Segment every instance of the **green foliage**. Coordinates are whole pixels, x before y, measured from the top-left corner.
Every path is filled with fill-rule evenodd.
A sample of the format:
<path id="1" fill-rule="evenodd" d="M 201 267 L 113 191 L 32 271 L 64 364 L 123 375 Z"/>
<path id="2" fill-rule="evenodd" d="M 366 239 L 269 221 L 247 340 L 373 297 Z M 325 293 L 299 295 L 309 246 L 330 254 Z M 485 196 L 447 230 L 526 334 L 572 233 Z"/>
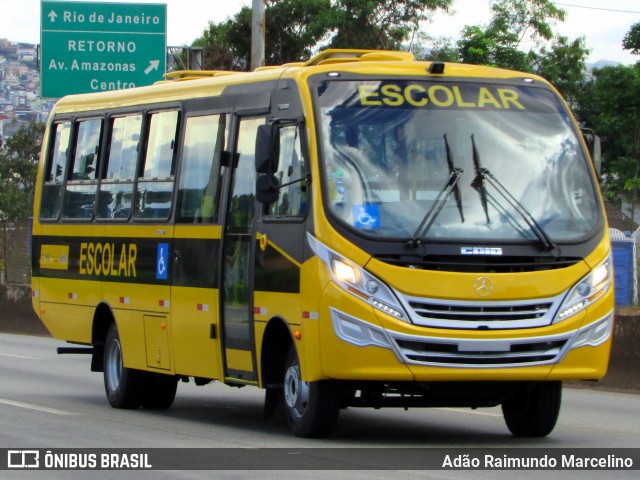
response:
<path id="1" fill-rule="evenodd" d="M 233 20 L 229 18 L 223 22 L 216 24 L 210 21 L 207 28 L 199 38 L 194 41 L 193 45 L 203 47 L 203 58 L 204 56 L 203 68 L 209 70 L 246 70 L 249 64 L 250 38 L 250 19 L 247 25 L 249 29 L 249 36 L 247 41 L 243 41 L 239 44 L 232 43 L 229 39 L 235 36 L 238 29 L 243 26 L 241 13 L 236 14 Z"/>
<path id="2" fill-rule="evenodd" d="M 329 28 L 335 29 L 335 34 L 327 46 L 333 48 L 351 48 L 401 50 L 403 44 L 419 31 L 421 22 L 427 20 L 429 13 L 439 9 L 448 10 L 453 0 L 337 0 L 334 5 L 333 21 Z"/>
<path id="3" fill-rule="evenodd" d="M 448 38 L 439 38 L 427 37 L 426 40 L 430 46 L 426 55 L 422 53 L 416 55 L 417 60 L 418 59 L 447 62 L 459 62 L 460 60 L 457 46 Z"/>
<path id="4" fill-rule="evenodd" d="M 265 12 L 265 59 L 267 65 L 278 65 L 286 63 L 304 61 L 310 58 L 317 49 L 322 48 L 403 49 L 403 44 L 409 40 L 417 41 L 423 38 L 419 28 L 422 21 L 427 19 L 429 13 L 439 9 L 447 9 L 453 0 L 267 0 Z M 193 44 L 204 48 L 204 69 L 248 70 L 250 65 L 252 9 L 246 5 L 236 15 L 220 23 L 212 23 Z"/>
<path id="5" fill-rule="evenodd" d="M 466 26 L 463 31 L 463 38 L 457 43 L 462 63 L 489 65 L 521 71 L 531 71 L 533 62 L 535 58 L 531 52 L 520 51 L 517 47 L 516 37 L 511 34 L 496 30 L 491 27 L 484 29 L 478 26 Z"/>
<path id="6" fill-rule="evenodd" d="M 33 204 L 33 196 L 41 145 L 44 132 L 44 124 L 32 122 L 24 125 L 6 143 L 6 149 L 0 151 L 0 219 L 5 220 L 13 220 L 27 218 L 32 214 Z"/>
<path id="7" fill-rule="evenodd" d="M 540 57 L 539 51 L 545 42 L 554 38 L 553 23 L 557 21 L 563 21 L 566 13 L 548 0 L 493 0 L 491 6 L 493 15 L 489 25 L 485 28 L 478 26 L 468 26 L 463 30 L 461 39 L 458 44 L 460 58 L 464 63 L 481 64 L 527 72 L 535 72 L 537 63 Z M 523 45 L 529 46 L 527 52 L 522 49 Z"/>
<path id="8" fill-rule="evenodd" d="M 330 0 L 291 0 L 281 1 L 271 0 L 268 4 L 266 23 L 266 65 L 279 65 L 290 62 L 306 61 L 311 57 L 317 44 L 327 36 L 332 22 L 333 9 Z"/>
<path id="9" fill-rule="evenodd" d="M 623 40 L 623 49 L 630 50 L 632 54 L 636 55 L 640 54 L 640 23 L 635 23 L 630 29 L 625 36 Z"/>
<path id="10" fill-rule="evenodd" d="M 578 116 L 584 123 L 592 128 L 601 136 L 603 152 L 604 188 L 609 198 L 624 198 L 629 201 L 635 201 L 637 196 L 640 158 L 640 65 L 630 66 L 622 65 L 595 70 L 591 80 L 583 82 L 583 91 L 577 110 Z"/>
<path id="11" fill-rule="evenodd" d="M 542 48 L 535 68 L 536 72 L 553 83 L 570 105 L 575 109 L 583 96 L 586 73 L 586 62 L 589 51 L 586 47 L 585 38 L 581 37 L 572 41 L 563 36 L 557 36 L 551 46 Z"/>
<path id="12" fill-rule="evenodd" d="M 267 0 L 265 12 L 265 58 L 267 66 L 306 60 L 311 56 L 313 48 L 327 35 L 332 24 L 333 10 L 331 0 Z M 201 36 L 193 44 L 204 48 L 204 68 L 218 70 L 248 70 L 250 66 L 252 9 L 245 5 L 237 14 L 218 24 L 211 22 Z"/>
<path id="13" fill-rule="evenodd" d="M 519 71 L 539 74 L 551 82 L 573 107 L 577 106 L 581 94 L 586 73 L 586 61 L 589 51 L 586 47 L 584 37 L 572 41 L 565 37 L 555 35 L 553 29 L 555 22 L 564 20 L 565 12 L 557 7 L 549 0 L 494 0 L 491 5 L 493 16 L 488 26 L 466 26 L 458 43 L 459 59 L 465 63 L 489 65 Z"/>
<path id="14" fill-rule="evenodd" d="M 505 38 L 515 43 L 516 47 L 526 40 L 534 41 L 543 40 L 550 40 L 554 37 L 553 28 L 553 21 L 564 21 L 566 14 L 563 10 L 558 8 L 549 0 L 492 0 L 492 9 L 494 15 L 490 27 L 499 32 L 503 32 Z"/>

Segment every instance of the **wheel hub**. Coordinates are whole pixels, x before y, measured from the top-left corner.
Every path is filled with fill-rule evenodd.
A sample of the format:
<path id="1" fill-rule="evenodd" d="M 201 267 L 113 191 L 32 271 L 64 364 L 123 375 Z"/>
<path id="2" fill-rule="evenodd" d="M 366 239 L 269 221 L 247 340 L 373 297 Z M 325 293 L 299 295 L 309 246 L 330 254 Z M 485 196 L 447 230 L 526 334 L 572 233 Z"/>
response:
<path id="1" fill-rule="evenodd" d="M 303 415 L 307 407 L 309 395 L 309 387 L 308 382 L 301 382 L 299 366 L 297 365 L 293 365 L 286 371 L 284 386 L 284 395 L 286 403 L 293 413 L 299 417 Z"/>
<path id="2" fill-rule="evenodd" d="M 122 371 L 122 361 L 120 345 L 118 341 L 114 340 L 109 344 L 106 359 L 106 365 L 105 365 L 107 381 L 109 390 L 113 392 L 117 390 L 120 384 L 120 380 Z"/>

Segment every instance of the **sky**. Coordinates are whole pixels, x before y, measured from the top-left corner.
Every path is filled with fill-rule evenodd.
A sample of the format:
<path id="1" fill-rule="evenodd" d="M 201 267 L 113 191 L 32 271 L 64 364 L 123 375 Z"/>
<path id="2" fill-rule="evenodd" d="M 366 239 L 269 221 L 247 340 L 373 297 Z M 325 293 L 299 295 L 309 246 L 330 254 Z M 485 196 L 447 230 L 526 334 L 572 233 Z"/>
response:
<path id="1" fill-rule="evenodd" d="M 622 39 L 634 23 L 640 22 L 640 0 L 567 0 L 554 2 L 568 13 L 566 22 L 557 24 L 555 30 L 571 39 L 584 35 L 591 52 L 588 61 L 611 60 L 626 64 L 632 64 L 640 60 L 640 56 L 634 56 L 621 48 Z M 167 3 L 167 46 L 189 46 L 203 31 L 210 21 L 219 22 L 238 12 L 243 5 L 251 5 L 251 0 L 122 0 L 116 3 Z M 15 41 L 35 44 L 40 42 L 40 0 L 0 0 L 0 37 Z M 423 28 L 432 36 L 459 39 L 460 32 L 465 25 L 485 24 L 490 20 L 489 0 L 454 0 L 451 14 L 436 14 L 433 21 Z M 94 4 L 98 0 L 88 0 Z"/>

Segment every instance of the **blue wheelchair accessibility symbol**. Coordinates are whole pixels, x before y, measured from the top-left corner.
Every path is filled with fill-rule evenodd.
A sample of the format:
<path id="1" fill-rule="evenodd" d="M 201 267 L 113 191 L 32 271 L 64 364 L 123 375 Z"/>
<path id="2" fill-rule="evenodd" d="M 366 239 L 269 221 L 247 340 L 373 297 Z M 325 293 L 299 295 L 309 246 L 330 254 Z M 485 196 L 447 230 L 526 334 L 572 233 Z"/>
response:
<path id="1" fill-rule="evenodd" d="M 156 279 L 161 280 L 166 280 L 168 277 L 169 244 L 165 243 L 159 243 L 158 246 L 157 254 L 156 275 Z"/>
<path id="2" fill-rule="evenodd" d="M 362 205 L 353 205 L 353 211 L 354 225 L 356 228 L 367 229 L 374 229 L 381 228 L 379 206 L 374 204 L 366 204 Z"/>

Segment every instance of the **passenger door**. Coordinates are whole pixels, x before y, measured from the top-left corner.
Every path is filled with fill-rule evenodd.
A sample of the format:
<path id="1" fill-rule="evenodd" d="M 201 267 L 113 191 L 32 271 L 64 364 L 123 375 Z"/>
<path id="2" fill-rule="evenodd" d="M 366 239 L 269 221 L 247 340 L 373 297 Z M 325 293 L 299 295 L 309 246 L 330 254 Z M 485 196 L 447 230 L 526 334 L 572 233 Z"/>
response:
<path id="1" fill-rule="evenodd" d="M 222 179 L 227 175 L 229 158 L 228 148 L 230 122 L 231 116 L 228 112 L 204 111 L 195 111 L 186 115 L 181 156 L 182 157 L 176 205 L 172 266 L 173 271 L 172 282 L 173 341 L 175 354 L 175 368 L 177 373 L 196 377 L 222 379 L 222 367 L 219 310 L 219 283 L 222 232 L 220 207 L 222 195 Z"/>
<path id="2" fill-rule="evenodd" d="M 233 168 L 229 168 L 228 193 L 223 231 L 221 268 L 220 309 L 224 349 L 225 380 L 243 383 L 257 383 L 257 365 L 255 356 L 254 319 L 253 305 L 255 246 L 256 239 L 254 218 L 256 209 L 255 194 L 256 181 L 255 158 L 255 142 L 258 126 L 265 123 L 265 117 L 237 117 L 238 121 L 236 130 L 237 134 L 232 164 Z"/>

